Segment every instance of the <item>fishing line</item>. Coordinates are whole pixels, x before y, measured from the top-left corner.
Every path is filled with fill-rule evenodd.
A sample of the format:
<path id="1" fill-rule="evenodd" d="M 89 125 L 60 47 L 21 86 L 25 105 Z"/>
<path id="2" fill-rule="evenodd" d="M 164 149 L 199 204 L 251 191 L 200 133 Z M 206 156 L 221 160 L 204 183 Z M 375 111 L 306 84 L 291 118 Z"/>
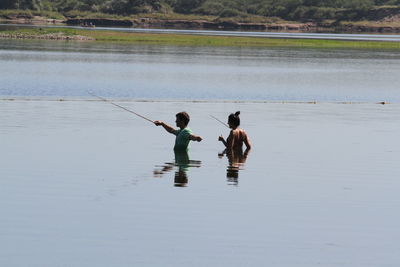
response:
<path id="1" fill-rule="evenodd" d="M 152 123 L 154 123 L 155 122 L 150 119 L 149 119 L 142 115 L 135 112 L 124 107 L 110 101 L 102 97 L 96 95 L 88 91 L 89 94 L 100 99 L 101 100 L 108 103 L 120 108 L 133 114 L 148 121 Z"/>
<path id="2" fill-rule="evenodd" d="M 228 128 L 230 127 L 225 123 L 220 120 L 214 116 L 212 115 L 209 116 L 216 120 L 220 123 L 227 127 Z"/>

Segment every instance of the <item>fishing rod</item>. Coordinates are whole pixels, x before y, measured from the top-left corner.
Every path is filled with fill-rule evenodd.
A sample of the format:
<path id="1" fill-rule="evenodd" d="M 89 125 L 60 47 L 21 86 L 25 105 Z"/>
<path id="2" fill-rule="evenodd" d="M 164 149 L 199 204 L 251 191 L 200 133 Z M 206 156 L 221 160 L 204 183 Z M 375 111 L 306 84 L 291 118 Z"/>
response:
<path id="1" fill-rule="evenodd" d="M 100 99 L 101 100 L 108 103 L 120 108 L 131 113 L 152 123 L 154 123 L 154 121 L 152 121 L 152 120 L 145 117 L 144 116 L 137 113 L 124 107 L 119 105 L 104 98 L 96 95 L 88 91 L 89 94 Z"/>
<path id="2" fill-rule="evenodd" d="M 209 116 L 216 120 L 220 123 L 227 127 L 228 128 L 230 127 L 225 123 L 220 120 L 214 116 L 212 115 Z"/>

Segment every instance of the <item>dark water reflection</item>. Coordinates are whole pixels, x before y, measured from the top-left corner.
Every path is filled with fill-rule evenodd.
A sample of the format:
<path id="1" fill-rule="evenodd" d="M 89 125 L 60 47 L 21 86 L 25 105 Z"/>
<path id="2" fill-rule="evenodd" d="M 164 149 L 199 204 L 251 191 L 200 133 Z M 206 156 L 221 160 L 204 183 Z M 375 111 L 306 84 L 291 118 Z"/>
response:
<path id="1" fill-rule="evenodd" d="M 174 150 L 174 155 L 175 157 L 173 162 L 167 162 L 162 165 L 157 166 L 153 173 L 155 178 L 160 178 L 166 173 L 170 172 L 175 171 L 174 182 L 174 186 L 179 187 L 186 187 L 189 181 L 188 174 L 190 168 L 197 168 L 201 167 L 201 160 L 190 160 L 189 152 L 185 150 Z"/>
<path id="2" fill-rule="evenodd" d="M 224 157 L 224 154 L 228 159 L 228 165 L 226 169 L 226 172 L 227 182 L 229 185 L 233 185 L 237 186 L 239 182 L 239 170 L 243 170 L 244 168 L 245 163 L 247 159 L 250 149 L 246 149 L 243 153 L 243 149 L 237 150 L 227 150 L 225 149 L 224 151 L 218 154 L 219 159 Z"/>

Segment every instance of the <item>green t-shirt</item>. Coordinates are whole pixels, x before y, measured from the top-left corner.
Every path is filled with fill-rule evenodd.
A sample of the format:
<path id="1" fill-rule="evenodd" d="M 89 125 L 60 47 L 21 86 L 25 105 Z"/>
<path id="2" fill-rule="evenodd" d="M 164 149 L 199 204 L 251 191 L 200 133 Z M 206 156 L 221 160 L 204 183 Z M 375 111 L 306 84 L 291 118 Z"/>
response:
<path id="1" fill-rule="evenodd" d="M 185 128 L 183 129 L 179 129 L 174 132 L 174 133 L 176 136 L 175 144 L 174 149 L 182 150 L 186 150 L 188 147 L 190 140 L 190 136 L 192 133 L 192 132 L 190 128 Z"/>

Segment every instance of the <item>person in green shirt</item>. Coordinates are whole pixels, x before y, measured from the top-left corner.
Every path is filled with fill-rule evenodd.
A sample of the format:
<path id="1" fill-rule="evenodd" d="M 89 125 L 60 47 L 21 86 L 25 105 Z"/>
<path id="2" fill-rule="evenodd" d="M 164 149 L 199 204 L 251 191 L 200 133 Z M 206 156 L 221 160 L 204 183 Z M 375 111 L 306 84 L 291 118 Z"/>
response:
<path id="1" fill-rule="evenodd" d="M 172 134 L 176 135 L 174 150 L 186 150 L 188 147 L 190 141 L 198 141 L 198 142 L 202 141 L 202 137 L 193 134 L 190 128 L 187 127 L 188 124 L 190 120 L 190 117 L 188 113 L 184 112 L 180 112 L 176 114 L 176 125 L 180 129 L 176 129 L 166 124 L 162 121 L 157 120 L 153 122 L 157 126 L 161 126 L 168 132 Z"/>

